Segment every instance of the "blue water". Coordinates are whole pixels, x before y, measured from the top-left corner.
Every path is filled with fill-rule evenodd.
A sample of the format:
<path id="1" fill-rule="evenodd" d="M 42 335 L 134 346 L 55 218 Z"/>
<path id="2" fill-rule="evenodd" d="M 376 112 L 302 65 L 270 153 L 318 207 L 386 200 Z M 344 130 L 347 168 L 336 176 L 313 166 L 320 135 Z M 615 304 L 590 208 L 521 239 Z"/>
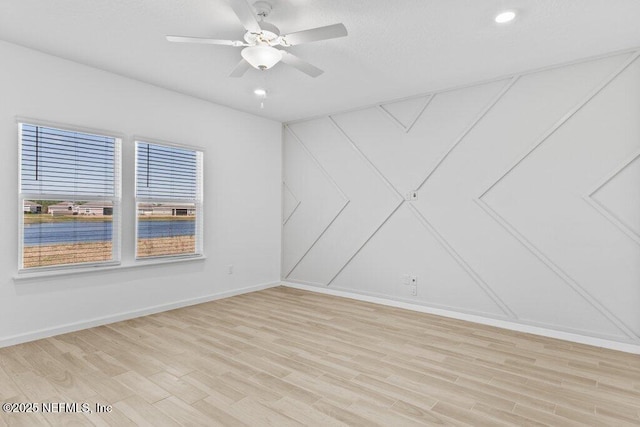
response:
<path id="1" fill-rule="evenodd" d="M 112 241 L 112 221 L 74 221 L 72 222 L 48 223 L 24 224 L 24 246 L 47 245 L 61 243 Z M 140 221 L 138 227 L 138 238 L 170 237 L 195 234 L 195 221 L 185 220 L 175 221 Z"/>

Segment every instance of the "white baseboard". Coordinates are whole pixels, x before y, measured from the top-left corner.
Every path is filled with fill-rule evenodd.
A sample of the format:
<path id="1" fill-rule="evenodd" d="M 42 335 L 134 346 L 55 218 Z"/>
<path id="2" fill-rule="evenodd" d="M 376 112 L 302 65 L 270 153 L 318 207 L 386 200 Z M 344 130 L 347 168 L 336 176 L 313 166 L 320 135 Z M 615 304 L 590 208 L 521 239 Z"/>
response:
<path id="1" fill-rule="evenodd" d="M 0 338 L 0 348 L 67 333 L 89 328 L 108 324 L 170 310 L 203 303 L 261 290 L 273 287 L 280 286 L 282 282 L 272 282 L 274 283 L 261 284 L 209 295 L 179 301 L 140 309 L 91 319 L 57 326 L 26 333 Z"/>
<path id="2" fill-rule="evenodd" d="M 551 329 L 506 320 L 496 319 L 454 311 L 430 307 L 423 305 L 404 302 L 391 299 L 371 296 L 353 292 L 309 285 L 291 281 L 283 281 L 282 285 L 293 288 L 363 301 L 430 314 L 478 323 L 485 325 L 552 338 L 625 352 L 635 354 L 640 354 L 640 345 L 604 339 Z"/>

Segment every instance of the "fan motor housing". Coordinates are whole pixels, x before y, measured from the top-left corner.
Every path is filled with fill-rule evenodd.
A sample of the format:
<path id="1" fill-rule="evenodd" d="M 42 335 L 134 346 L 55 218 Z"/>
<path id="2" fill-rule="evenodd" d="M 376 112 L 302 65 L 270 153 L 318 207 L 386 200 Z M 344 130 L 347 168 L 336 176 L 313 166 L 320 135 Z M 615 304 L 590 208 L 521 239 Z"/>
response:
<path id="1" fill-rule="evenodd" d="M 276 40 L 280 35 L 280 30 L 274 25 L 270 23 L 264 21 L 260 21 L 259 24 L 262 30 L 261 34 L 257 34 L 249 32 L 245 33 L 244 38 L 247 43 L 252 44 L 260 43 L 260 42 L 269 44 L 269 42 Z"/>

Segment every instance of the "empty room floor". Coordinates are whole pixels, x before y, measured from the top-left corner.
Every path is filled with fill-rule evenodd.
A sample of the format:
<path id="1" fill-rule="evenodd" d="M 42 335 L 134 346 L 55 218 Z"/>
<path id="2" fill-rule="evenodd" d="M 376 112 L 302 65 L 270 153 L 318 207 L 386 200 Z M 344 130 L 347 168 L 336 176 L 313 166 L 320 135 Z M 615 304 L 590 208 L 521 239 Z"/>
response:
<path id="1" fill-rule="evenodd" d="M 88 404 L 92 413 L 13 413 L 2 413 L 0 425 L 140 425 L 161 426 L 184 425 L 278 425 L 367 425 L 399 426 L 440 424 L 459 425 L 640 425 L 640 356 L 490 327 L 462 321 L 283 287 L 279 287 L 0 349 L 0 397 L 3 402 L 54 402 Z M 111 405 L 111 412 L 96 413 L 95 405 Z"/>

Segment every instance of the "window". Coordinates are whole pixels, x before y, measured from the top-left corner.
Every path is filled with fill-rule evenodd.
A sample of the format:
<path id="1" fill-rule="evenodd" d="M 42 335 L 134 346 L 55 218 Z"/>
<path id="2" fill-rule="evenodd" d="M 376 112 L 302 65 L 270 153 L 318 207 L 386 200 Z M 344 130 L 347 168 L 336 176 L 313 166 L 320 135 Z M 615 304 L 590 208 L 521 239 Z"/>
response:
<path id="1" fill-rule="evenodd" d="M 155 257 L 195 256 L 202 254 L 202 152 L 183 147 L 136 141 L 136 201 L 137 215 L 136 228 L 137 232 L 136 259 Z"/>
<path id="2" fill-rule="evenodd" d="M 121 139 L 115 137 L 25 123 L 19 123 L 20 161 L 19 197 L 23 212 L 20 216 L 20 269 L 116 262 L 119 260 L 120 152 Z"/>

